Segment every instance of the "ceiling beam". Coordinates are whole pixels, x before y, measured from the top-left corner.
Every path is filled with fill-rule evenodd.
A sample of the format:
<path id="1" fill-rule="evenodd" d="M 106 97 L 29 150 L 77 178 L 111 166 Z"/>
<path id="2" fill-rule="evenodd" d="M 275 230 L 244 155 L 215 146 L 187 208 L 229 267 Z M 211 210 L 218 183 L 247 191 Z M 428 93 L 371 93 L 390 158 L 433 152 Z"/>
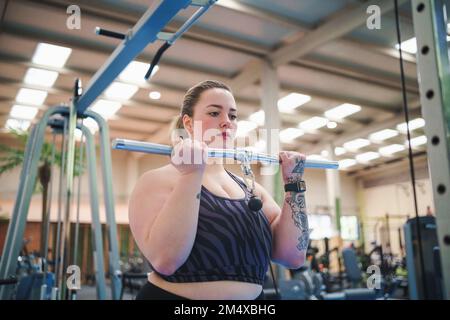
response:
<path id="1" fill-rule="evenodd" d="M 358 27 L 366 22 L 367 18 L 367 3 L 363 3 L 355 8 L 351 8 L 347 11 L 333 17 L 315 29 L 307 33 L 298 40 L 293 43 L 283 46 L 269 53 L 267 57 L 271 64 L 275 67 L 286 64 L 305 56 L 310 53 L 323 44 L 341 37 Z M 259 62 L 252 61 L 252 69 L 245 68 L 233 80 L 235 86 L 241 88 L 258 80 L 260 76 L 259 72 L 255 73 L 251 73 L 255 68 L 254 64 Z M 377 5 L 381 8 L 381 14 L 391 11 L 394 6 L 393 0 L 378 0 L 370 4 Z M 400 0 L 399 3 L 400 5 L 408 0 Z"/>
<path id="2" fill-rule="evenodd" d="M 365 23 L 368 17 L 366 12 L 368 4 L 364 3 L 355 8 L 351 8 L 347 11 L 343 11 L 342 14 L 336 15 L 315 29 L 308 33 L 301 39 L 294 43 L 282 47 L 269 54 L 269 58 L 274 66 L 278 66 L 286 64 L 298 58 L 306 55 L 325 43 L 341 37 Z M 394 8 L 394 2 L 391 0 L 379 0 L 371 2 L 371 5 L 378 5 L 381 9 L 380 14 L 382 15 L 390 11 Z M 400 0 L 399 5 L 405 2 L 408 0 Z"/>
<path id="3" fill-rule="evenodd" d="M 390 90 L 395 90 L 399 91 L 402 90 L 401 82 L 399 81 L 400 75 L 396 74 L 388 77 L 386 74 L 381 74 L 377 75 L 373 74 L 373 70 L 369 70 L 361 68 L 360 70 L 356 67 L 350 68 L 341 64 L 335 63 L 329 60 L 313 58 L 305 58 L 294 63 L 294 65 L 332 74 L 338 76 L 344 76 L 347 78 L 355 80 L 361 83 L 368 84 L 373 86 Z M 409 94 L 419 95 L 419 91 L 417 79 L 410 79 L 406 79 L 406 92 Z"/>

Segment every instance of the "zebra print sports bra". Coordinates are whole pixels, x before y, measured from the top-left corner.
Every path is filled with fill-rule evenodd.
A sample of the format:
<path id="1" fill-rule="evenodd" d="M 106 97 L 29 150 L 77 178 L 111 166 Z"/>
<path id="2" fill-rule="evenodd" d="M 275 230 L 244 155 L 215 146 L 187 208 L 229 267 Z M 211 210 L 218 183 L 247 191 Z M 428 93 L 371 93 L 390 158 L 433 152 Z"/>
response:
<path id="1" fill-rule="evenodd" d="M 270 262 L 270 256 L 272 244 L 272 236 L 269 223 L 262 211 L 258 212 L 251 212 L 247 205 L 250 194 L 243 181 L 227 171 L 229 175 L 233 178 L 245 192 L 245 197 L 241 199 L 230 199 L 214 195 L 202 185 L 197 232 L 191 252 L 184 264 L 179 267 L 176 272 L 169 276 L 158 274 L 164 279 L 170 282 L 197 282 L 227 280 L 255 283 L 262 285 Z"/>

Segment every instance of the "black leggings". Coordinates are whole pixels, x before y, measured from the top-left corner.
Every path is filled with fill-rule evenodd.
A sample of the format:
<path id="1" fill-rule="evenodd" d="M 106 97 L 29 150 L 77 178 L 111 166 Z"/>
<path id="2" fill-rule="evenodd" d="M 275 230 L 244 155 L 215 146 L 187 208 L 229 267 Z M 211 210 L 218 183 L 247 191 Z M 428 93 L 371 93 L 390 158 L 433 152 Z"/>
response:
<path id="1" fill-rule="evenodd" d="M 136 297 L 136 300 L 189 300 L 189 299 L 172 293 L 165 290 L 147 281 L 145 285 L 141 288 Z M 261 293 L 255 300 L 264 300 L 264 293 L 262 290 Z"/>

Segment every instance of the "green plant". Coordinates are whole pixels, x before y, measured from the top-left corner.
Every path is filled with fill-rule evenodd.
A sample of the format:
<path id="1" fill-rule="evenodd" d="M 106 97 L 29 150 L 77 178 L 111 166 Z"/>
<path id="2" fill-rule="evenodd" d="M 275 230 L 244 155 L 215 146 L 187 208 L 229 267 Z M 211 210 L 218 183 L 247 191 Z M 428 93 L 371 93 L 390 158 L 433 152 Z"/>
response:
<path id="1" fill-rule="evenodd" d="M 54 163 L 61 168 L 62 162 L 62 153 L 52 144 L 48 142 L 44 141 L 39 161 L 38 174 L 38 178 L 33 189 L 33 193 L 42 193 L 43 200 L 42 203 L 42 226 L 45 227 L 47 207 L 48 191 L 51 175 L 52 156 L 53 148 L 55 147 L 54 158 Z M 27 132 L 14 130 L 10 132 L 18 141 L 18 147 L 12 147 L 4 144 L 0 144 L 0 176 L 10 171 L 23 164 L 25 157 L 25 147 L 29 136 Z M 84 159 L 80 159 L 80 147 L 75 147 L 74 176 L 79 176 L 83 174 L 84 170 Z M 44 247 L 42 241 L 45 239 L 41 239 L 41 249 Z M 44 229 L 42 229 L 42 234 L 44 233 Z"/>

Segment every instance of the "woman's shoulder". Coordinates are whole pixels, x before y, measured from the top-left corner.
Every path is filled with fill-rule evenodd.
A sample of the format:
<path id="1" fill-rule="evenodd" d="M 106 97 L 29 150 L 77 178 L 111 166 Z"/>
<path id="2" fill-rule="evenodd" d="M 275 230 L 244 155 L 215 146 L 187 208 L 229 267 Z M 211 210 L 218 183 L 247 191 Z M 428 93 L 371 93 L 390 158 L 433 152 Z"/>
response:
<path id="1" fill-rule="evenodd" d="M 170 164 L 159 168 L 149 170 L 144 173 L 138 180 L 137 187 L 143 186 L 146 190 L 150 187 L 153 187 L 163 189 L 166 187 L 172 187 L 176 178 L 179 174 L 177 170 Z"/>

